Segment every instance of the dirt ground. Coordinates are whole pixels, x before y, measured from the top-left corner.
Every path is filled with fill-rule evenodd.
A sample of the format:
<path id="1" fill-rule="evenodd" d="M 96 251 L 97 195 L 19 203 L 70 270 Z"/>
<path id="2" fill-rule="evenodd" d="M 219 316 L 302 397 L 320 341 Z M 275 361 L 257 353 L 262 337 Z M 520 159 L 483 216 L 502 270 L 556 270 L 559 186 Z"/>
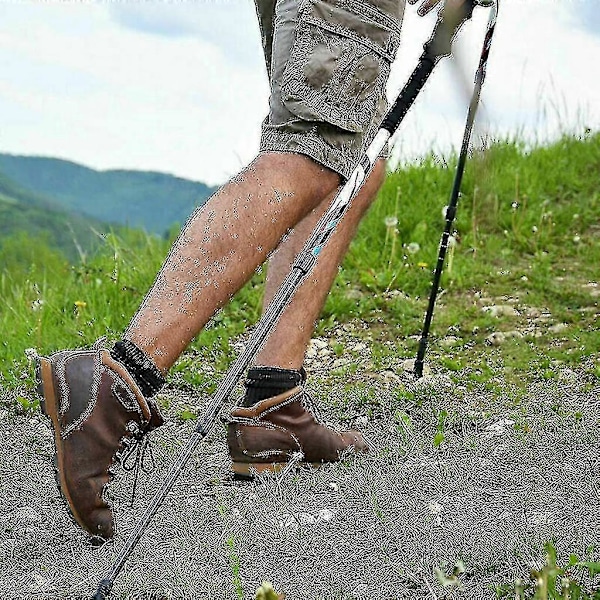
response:
<path id="1" fill-rule="evenodd" d="M 316 373 L 309 387 L 327 421 L 360 427 L 371 444 L 371 453 L 312 471 L 291 472 L 246 483 L 231 480 L 223 427 L 220 421 L 192 459 L 117 580 L 111 598 L 240 598 L 252 598 L 256 587 L 266 579 L 289 600 L 385 600 L 405 598 L 495 598 L 494 585 L 528 578 L 530 570 L 544 564 L 543 543 L 554 539 L 560 563 L 566 563 L 571 552 L 583 558 L 590 546 L 597 546 L 590 556 L 598 561 L 600 541 L 600 382 L 582 371 L 565 371 L 557 380 L 536 382 L 525 397 L 515 398 L 510 388 L 501 393 L 459 386 L 443 373 L 430 376 L 416 384 L 388 372 L 370 381 L 375 394 L 371 411 L 339 381 L 324 383 Z M 0 454 L 0 590 L 4 599 L 90 598 L 180 448 L 189 437 L 194 422 L 181 423 L 174 419 L 151 435 L 157 468 L 151 475 L 141 475 L 133 509 L 129 505 L 133 475 L 120 470 L 110 490 L 118 528 L 115 540 L 96 549 L 72 523 L 54 483 L 52 464 L 53 446 L 49 427 L 43 417 L 0 409 L 3 450 Z M 434 569 L 450 574 L 459 559 L 466 569 L 455 586 L 442 587 Z M 441 446 L 433 445 L 442 408 L 447 414 Z M 412 400 L 403 400 L 397 389 L 413 391 Z M 411 420 L 399 418 L 399 410 Z"/>

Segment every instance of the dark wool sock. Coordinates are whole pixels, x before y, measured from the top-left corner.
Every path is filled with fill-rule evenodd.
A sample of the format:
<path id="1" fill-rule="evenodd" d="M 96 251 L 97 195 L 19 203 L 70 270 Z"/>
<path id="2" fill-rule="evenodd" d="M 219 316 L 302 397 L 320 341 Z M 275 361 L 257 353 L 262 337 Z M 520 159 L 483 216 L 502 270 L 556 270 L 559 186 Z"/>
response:
<path id="1" fill-rule="evenodd" d="M 300 385 L 304 384 L 306 380 L 306 372 L 303 367 L 299 370 L 286 369 L 271 367 L 260 366 L 249 369 L 246 380 L 244 382 L 246 389 L 245 395 L 242 401 L 242 406 L 249 407 L 262 400 L 273 397 Z"/>
<path id="2" fill-rule="evenodd" d="M 130 340 L 123 340 L 116 343 L 110 353 L 112 358 L 122 363 L 136 382 L 145 397 L 149 398 L 156 394 L 163 386 L 166 382 L 166 380 L 160 371 L 148 356 Z"/>

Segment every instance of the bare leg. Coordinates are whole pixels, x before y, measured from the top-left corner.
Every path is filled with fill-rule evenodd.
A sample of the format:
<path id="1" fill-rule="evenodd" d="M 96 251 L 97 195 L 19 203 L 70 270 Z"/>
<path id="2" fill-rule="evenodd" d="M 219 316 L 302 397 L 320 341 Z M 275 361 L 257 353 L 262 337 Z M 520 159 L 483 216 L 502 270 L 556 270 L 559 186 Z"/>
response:
<path id="1" fill-rule="evenodd" d="M 161 371 L 166 372 L 215 312 L 232 297 L 280 242 L 283 236 L 339 185 L 339 175 L 302 155 L 287 153 L 266 153 L 258 156 L 247 169 L 218 191 L 206 205 L 193 214 L 173 246 L 154 284 L 124 335 L 147 353 Z"/>
<path id="2" fill-rule="evenodd" d="M 370 205 L 383 181 L 385 174 L 385 161 L 379 160 L 369 178 L 360 191 L 318 258 L 318 263 L 302 284 L 281 316 L 279 321 L 255 359 L 255 365 L 271 366 L 289 369 L 299 369 L 302 365 L 306 348 L 311 338 L 316 320 L 319 316 L 337 272 L 339 266 L 356 232 L 359 222 Z M 318 220 L 330 205 L 333 195 L 331 194 L 298 224 L 269 260 L 268 274 L 263 305 L 264 312 L 282 281 L 291 269 L 291 264 L 309 236 Z"/>

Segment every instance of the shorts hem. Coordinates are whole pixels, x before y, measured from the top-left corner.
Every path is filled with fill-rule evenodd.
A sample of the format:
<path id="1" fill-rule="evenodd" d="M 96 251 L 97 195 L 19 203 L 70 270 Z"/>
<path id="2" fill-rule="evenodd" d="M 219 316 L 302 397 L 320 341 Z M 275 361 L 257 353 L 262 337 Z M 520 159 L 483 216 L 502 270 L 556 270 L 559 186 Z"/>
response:
<path id="1" fill-rule="evenodd" d="M 338 174 L 344 179 L 348 179 L 354 167 L 347 164 L 340 151 L 327 146 L 314 130 L 298 133 L 283 131 L 273 128 L 263 128 L 260 146 L 260 152 L 286 152 L 302 154 L 308 156 L 321 165 L 326 167 Z"/>
<path id="2" fill-rule="evenodd" d="M 260 146 L 260 152 L 283 152 L 303 154 L 311 158 L 319 164 L 330 169 L 342 177 L 344 181 L 349 179 L 356 166 L 360 163 L 364 153 L 362 149 L 358 153 L 353 149 L 352 156 L 343 150 L 329 146 L 317 132 L 317 128 L 299 133 L 284 131 L 270 127 L 263 128 Z M 387 143 L 379 157 L 385 160 L 389 155 Z"/>

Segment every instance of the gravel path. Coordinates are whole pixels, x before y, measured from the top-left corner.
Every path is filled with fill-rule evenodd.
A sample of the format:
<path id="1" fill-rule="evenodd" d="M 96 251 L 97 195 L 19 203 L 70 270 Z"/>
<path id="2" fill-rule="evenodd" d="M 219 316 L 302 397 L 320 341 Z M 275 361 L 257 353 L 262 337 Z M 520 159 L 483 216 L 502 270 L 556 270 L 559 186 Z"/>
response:
<path id="1" fill-rule="evenodd" d="M 443 374 L 430 375 L 416 385 L 399 369 L 373 374 L 347 393 L 343 377 L 319 386 L 320 373 L 314 369 L 310 388 L 327 420 L 360 426 L 372 444 L 372 453 L 312 472 L 289 473 L 249 483 L 231 481 L 222 424 L 218 424 L 206 443 L 202 445 L 146 533 L 115 585 L 114 598 L 238 598 L 234 583 L 237 559 L 244 598 L 250 598 L 262 580 L 268 580 L 290 600 L 382 600 L 406 598 L 495 598 L 494 585 L 529 577 L 529 569 L 543 565 L 543 543 L 554 538 L 561 564 L 567 561 L 569 552 L 583 556 L 590 545 L 600 546 L 600 383 L 585 372 L 564 371 L 559 380 L 533 385 L 525 398 L 507 387 L 502 394 L 458 386 Z M 151 435 L 157 466 L 152 476 L 141 476 L 134 508 L 128 506 L 133 474 L 120 471 L 111 489 L 118 527 L 116 541 L 95 549 L 71 522 L 54 483 L 51 461 L 53 450 L 50 429 L 41 417 L 20 415 L 0 408 L 0 419 L 4 449 L 0 456 L 0 593 L 4 599 L 89 598 L 181 445 L 186 441 L 194 424 L 173 421 Z M 455 586 L 443 587 L 434 573 L 437 567 L 449 575 L 459 559 L 466 569 Z M 445 440 L 438 448 L 433 445 L 441 410 L 446 410 Z M 181 401 L 185 392 L 171 393 Z"/>

